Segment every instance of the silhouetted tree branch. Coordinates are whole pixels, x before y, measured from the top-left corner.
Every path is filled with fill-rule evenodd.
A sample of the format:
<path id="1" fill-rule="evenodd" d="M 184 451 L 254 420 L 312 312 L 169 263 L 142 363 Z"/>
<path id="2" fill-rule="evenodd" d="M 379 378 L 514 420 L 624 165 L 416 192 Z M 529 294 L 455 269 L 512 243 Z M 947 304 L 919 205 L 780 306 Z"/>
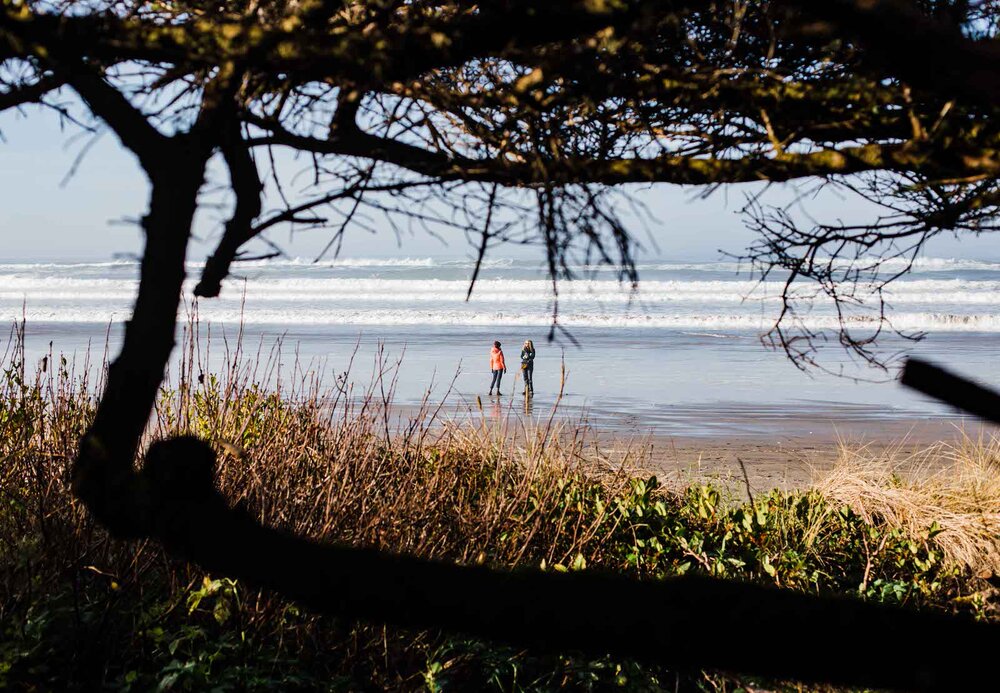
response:
<path id="1" fill-rule="evenodd" d="M 215 251 L 206 261 L 200 281 L 194 289 L 194 295 L 204 297 L 214 297 L 220 294 L 222 280 L 229 274 L 230 268 L 240 249 L 255 235 L 254 220 L 261 214 L 263 185 L 260 180 L 257 167 L 248 149 L 243 144 L 238 120 L 231 119 L 225 123 L 221 149 L 230 174 L 230 183 L 236 198 L 234 212 L 226 225 L 221 239 Z"/>
<path id="2" fill-rule="evenodd" d="M 637 583 L 593 574 L 562 576 L 455 567 L 312 543 L 257 525 L 213 490 L 214 454 L 205 442 L 183 437 L 151 446 L 140 472 L 133 466 L 174 342 L 191 225 L 209 158 L 221 151 L 235 196 L 235 206 L 195 293 L 214 297 L 245 244 L 279 223 L 325 223 L 319 208 L 341 215 L 337 233 L 357 222 L 359 207 L 422 224 L 439 224 L 498 241 L 538 242 L 545 250 L 552 279 L 568 273 L 573 251 L 622 267 L 622 277 L 635 282 L 631 234 L 615 211 L 613 185 L 651 181 L 707 186 L 737 182 L 809 179 L 842 185 L 888 209 L 885 217 L 857 227 L 820 223 L 803 227 L 784 210 L 751 204 L 748 219 L 761 236 L 749 255 L 762 273 L 783 273 L 785 306 L 776 325 L 778 342 L 798 358 L 809 358 L 812 333 L 794 322 L 800 279 L 837 305 L 842 343 L 868 358 L 873 336 L 853 337 L 844 307 L 863 305 L 865 285 L 878 291 L 895 276 L 882 274 L 885 258 L 914 257 L 926 239 L 944 229 L 989 230 L 995 227 L 1000 139 L 995 117 L 996 24 L 980 2 L 767 3 L 553 0 L 549 2 L 295 2 L 49 3 L 0 0 L 0 62 L 48 76 L 4 91 L 0 103 L 25 104 L 51 86 L 67 83 L 138 159 L 152 185 L 138 293 L 121 349 L 74 467 L 73 487 L 95 517 L 115 536 L 161 540 L 174 554 L 341 615 L 457 630 L 545 649 L 612 652 L 676 664 L 860 685 L 931 689 L 971 686 L 980 672 L 963 662 L 983 662 L 1000 639 L 997 626 L 700 579 Z M 265 210 L 258 156 L 276 146 L 313 154 L 313 182 L 300 200 Z M 614 620 L 556 606 L 569 595 L 589 598 L 608 589 L 620 601 Z M 855 653 L 857 633 L 885 633 L 875 660 Z M 768 638 L 717 640 L 719 627 L 738 633 L 748 626 L 766 630 Z M 874 305 L 876 337 L 888 319 L 880 301 Z M 937 657 L 911 658 L 933 639 Z"/>
<path id="3" fill-rule="evenodd" d="M 27 84 L 22 82 L 11 84 L 4 82 L 0 82 L 5 88 L 0 94 L 0 112 L 28 104 L 40 103 L 47 94 L 58 89 L 66 83 L 62 80 L 49 75 L 38 78 Z"/>

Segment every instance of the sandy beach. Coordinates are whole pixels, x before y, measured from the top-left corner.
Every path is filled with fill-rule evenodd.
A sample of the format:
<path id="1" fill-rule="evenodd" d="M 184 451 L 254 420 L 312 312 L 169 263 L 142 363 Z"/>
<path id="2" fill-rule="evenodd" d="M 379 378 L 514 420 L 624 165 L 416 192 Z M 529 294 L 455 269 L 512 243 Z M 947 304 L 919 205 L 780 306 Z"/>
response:
<path id="1" fill-rule="evenodd" d="M 553 411 L 536 404 L 525 410 L 523 396 L 486 400 L 482 406 L 451 406 L 442 418 L 458 426 L 501 425 L 516 435 L 526 426 L 553 426 L 568 434 L 582 425 L 588 428 L 586 458 L 618 464 L 627 456 L 627 462 L 671 485 L 682 486 L 695 481 L 712 481 L 745 494 L 747 480 L 753 493 L 779 488 L 788 490 L 806 488 L 829 472 L 845 452 L 863 451 L 865 457 L 904 461 L 937 446 L 954 447 L 966 440 L 978 440 L 997 435 L 999 428 L 953 412 L 942 412 L 939 416 L 911 417 L 876 416 L 876 411 L 862 412 L 833 403 L 801 409 L 766 407 L 759 413 L 751 407 L 734 408 L 715 404 L 678 412 L 662 411 L 639 418 L 633 413 L 616 414 L 560 405 Z M 397 412 L 403 419 L 417 414 L 416 407 L 397 407 Z"/>
<path id="2" fill-rule="evenodd" d="M 822 352 L 822 364 L 844 376 L 797 369 L 782 352 L 763 348 L 758 335 L 772 313 L 767 301 L 753 309 L 743 299 L 748 285 L 725 263 L 667 264 L 645 266 L 642 299 L 634 305 L 612 276 L 598 275 L 562 295 L 569 335 L 547 340 L 552 316 L 535 266 L 514 262 L 487 266 L 472 303 L 465 303 L 469 265 L 464 261 L 363 259 L 317 266 L 291 262 L 253 266 L 246 301 L 235 291 L 199 309 L 197 370 L 202 373 L 227 373 L 236 357 L 253 366 L 251 379 L 286 394 L 308 382 L 322 391 L 348 383 L 355 398 L 369 391 L 379 402 L 389 390 L 394 407 L 405 416 L 426 401 L 460 420 L 544 423 L 552 413 L 569 427 L 587 425 L 609 452 L 630 444 L 648 448 L 642 464 L 665 480 L 736 479 L 742 485 L 741 459 L 753 489 L 802 488 L 836 461 L 841 443 L 877 450 L 895 446 L 898 454 L 980 433 L 980 424 L 897 384 L 894 370 L 865 369 L 834 344 Z M 12 321 L 26 311 L 25 359 L 31 369 L 51 353 L 64 353 L 79 373 L 90 352 L 92 364 L 99 362 L 105 345 L 112 356 L 120 345 L 121 325 L 133 295 L 135 267 L 127 263 L 66 264 L 25 263 L 0 266 L 1 306 Z M 991 386 L 1000 383 L 992 319 L 1000 266 L 942 260 L 926 263 L 897 293 L 918 328 L 939 329 L 920 343 L 886 337 L 884 352 L 919 356 Z M 504 398 L 489 398 L 489 349 L 495 339 L 503 343 L 510 369 L 503 381 Z M 520 344 L 530 337 L 536 346 L 535 396 L 526 407 L 518 365 Z M 170 367 L 173 379 L 179 373 L 178 353 Z M 941 316 L 972 315 L 950 321 Z"/>
<path id="3" fill-rule="evenodd" d="M 853 451 L 863 450 L 867 457 L 892 459 L 898 461 L 913 457 L 936 445 L 957 446 L 965 439 L 987 438 L 997 434 L 997 427 L 961 419 L 883 421 L 878 427 L 850 421 L 828 422 L 821 426 L 806 420 L 799 420 L 793 429 L 774 430 L 773 435 L 741 435 L 706 437 L 651 435 L 641 442 L 648 452 L 641 466 L 668 483 L 682 485 L 693 480 L 718 481 L 728 488 L 736 487 L 745 492 L 744 468 L 752 491 L 756 493 L 776 488 L 802 489 L 819 479 L 835 465 L 844 450 Z M 625 446 L 610 443 L 617 437 L 612 430 L 599 435 L 610 444 L 606 451 L 624 450 Z M 801 428 L 812 423 L 813 432 L 803 433 Z"/>
<path id="4" fill-rule="evenodd" d="M 718 481 L 729 487 L 732 481 L 745 493 L 744 468 L 753 492 L 775 488 L 798 489 L 807 487 L 832 468 L 845 450 L 857 451 L 863 448 L 866 457 L 888 457 L 899 462 L 937 445 L 958 446 L 963 440 L 987 438 L 998 434 L 998 428 L 944 406 L 921 411 L 868 402 L 853 403 L 843 400 L 779 401 L 780 392 L 762 390 L 760 403 L 712 400 L 640 405 L 624 398 L 599 400 L 582 406 L 544 394 L 527 401 L 521 393 L 499 397 L 454 397 L 440 416 L 454 424 L 500 426 L 514 433 L 526 427 L 555 426 L 567 433 L 584 426 L 589 432 L 588 458 L 615 461 L 628 454 L 629 461 L 668 483 L 679 485 L 700 480 Z M 886 395 L 909 396 L 899 384 L 887 383 L 882 386 Z M 397 406 L 397 413 L 404 418 L 416 414 L 417 406 Z"/>

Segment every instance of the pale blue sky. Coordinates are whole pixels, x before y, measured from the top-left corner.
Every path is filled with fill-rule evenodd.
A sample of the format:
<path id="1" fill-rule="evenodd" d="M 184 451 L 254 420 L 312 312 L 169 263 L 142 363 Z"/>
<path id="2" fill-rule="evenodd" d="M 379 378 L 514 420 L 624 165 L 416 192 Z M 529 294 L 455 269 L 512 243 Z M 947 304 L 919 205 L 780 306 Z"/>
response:
<path id="1" fill-rule="evenodd" d="M 147 183 L 139 167 L 109 132 L 92 145 L 73 176 L 66 177 L 87 141 L 72 125 L 63 131 L 54 112 L 31 109 L 24 115 L 9 112 L 0 116 L 0 128 L 6 141 L 0 145 L 0 190 L 4 191 L 0 213 L 1 260 L 103 260 L 141 250 L 138 228 L 122 221 L 137 218 L 146 208 Z M 737 212 L 747 194 L 758 186 L 727 186 L 706 199 L 697 198 L 698 190 L 661 185 L 636 193 L 658 219 L 652 234 L 659 249 L 648 248 L 645 257 L 669 260 L 710 260 L 719 258 L 719 250 L 739 253 L 753 239 Z M 455 235 L 446 246 L 434 238 L 419 235 L 405 239 L 400 249 L 390 232 L 376 237 L 358 230 L 347 237 L 342 255 L 358 257 L 405 256 L 411 257 L 460 256 L 470 252 L 463 237 Z M 929 248 L 928 256 L 1000 259 L 1000 237 L 940 239 Z M 823 193 L 810 203 L 810 211 L 820 219 L 859 218 L 871 213 L 858 200 Z M 219 230 L 219 210 L 206 210 L 195 228 L 202 240 L 196 241 L 192 253 L 200 258 L 211 250 L 211 239 Z M 298 235 L 295 241 L 287 244 L 287 234 L 278 234 L 292 256 L 313 257 L 328 239 L 322 232 Z M 785 186 L 773 186 L 768 198 L 776 203 L 793 193 Z"/>

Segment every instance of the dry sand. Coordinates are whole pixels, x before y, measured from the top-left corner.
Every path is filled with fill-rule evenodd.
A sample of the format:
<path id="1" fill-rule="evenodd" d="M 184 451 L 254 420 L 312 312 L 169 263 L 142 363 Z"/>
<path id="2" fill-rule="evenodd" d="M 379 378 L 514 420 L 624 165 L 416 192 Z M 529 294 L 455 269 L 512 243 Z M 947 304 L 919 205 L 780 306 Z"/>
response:
<path id="1" fill-rule="evenodd" d="M 843 445 L 853 449 L 864 447 L 875 456 L 891 449 L 895 458 L 914 454 L 939 442 L 954 443 L 966 436 L 996 435 L 1000 429 L 971 422 L 957 422 L 953 420 L 884 421 L 877 425 L 846 425 L 843 421 L 821 427 L 813 425 L 810 433 L 784 431 L 773 435 L 696 437 L 652 435 L 641 438 L 623 439 L 610 430 L 599 433 L 605 452 L 623 451 L 627 447 L 642 446 L 646 453 L 639 465 L 667 483 L 680 485 L 696 481 L 715 481 L 745 493 L 744 469 L 753 493 L 777 488 L 790 489 L 807 487 L 836 463 Z"/>
<path id="2" fill-rule="evenodd" d="M 552 419 L 564 433 L 582 425 L 590 429 L 593 447 L 584 456 L 617 464 L 629 452 L 630 465 L 657 476 L 664 483 L 680 486 L 699 481 L 712 481 L 745 495 L 747 479 L 753 494 L 776 488 L 797 489 L 808 487 L 836 464 L 843 446 L 853 450 L 864 446 L 873 457 L 891 449 L 894 459 L 901 459 L 939 443 L 956 443 L 964 437 L 1000 436 L 1000 429 L 957 413 L 933 418 L 909 418 L 881 415 L 877 408 L 856 409 L 783 407 L 757 410 L 749 407 L 739 409 L 705 407 L 694 410 L 663 412 L 653 410 L 640 414 L 610 410 L 584 416 L 567 407 Z M 442 418 L 462 424 L 506 426 L 511 432 L 521 430 L 529 419 L 520 415 L 521 400 L 510 399 L 489 408 L 451 407 Z M 530 412 L 530 425 L 545 426 L 549 420 L 543 411 Z M 417 409 L 400 408 L 401 413 L 412 416 Z"/>

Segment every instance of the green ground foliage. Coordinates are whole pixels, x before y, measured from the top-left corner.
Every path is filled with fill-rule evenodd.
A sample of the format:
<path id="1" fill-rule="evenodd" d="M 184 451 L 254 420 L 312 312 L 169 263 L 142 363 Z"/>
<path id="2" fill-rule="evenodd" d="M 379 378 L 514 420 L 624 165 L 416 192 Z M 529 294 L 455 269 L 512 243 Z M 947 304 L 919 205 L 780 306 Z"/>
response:
<path id="1" fill-rule="evenodd" d="M 665 490 L 656 480 L 568 462 L 579 450 L 563 435 L 515 444 L 486 430 L 432 436 L 427 428 L 387 437 L 376 406 L 295 394 L 279 397 L 260 388 L 205 379 L 163 393 L 151 436 L 191 431 L 217 442 L 221 454 L 219 484 L 225 493 L 270 523 L 328 541 L 346 541 L 446 560 L 555 571 L 602 570 L 651 579 L 698 573 L 816 593 L 838 593 L 920 609 L 969 610 L 986 619 L 989 602 L 967 571 L 948 563 L 935 543 L 936 525 L 916 536 L 861 517 L 813 492 L 773 492 L 742 503 L 709 486 L 697 485 L 680 492 Z M 155 544 L 118 543 L 93 524 L 68 491 L 73 446 L 92 412 L 91 388 L 59 361 L 29 382 L 19 367 L 7 369 L 0 404 L 0 490 L 0 686 L 20 690 L 535 690 L 739 690 L 750 682 L 699 672 L 682 673 L 628 661 L 537 655 L 472 639 L 341 620 L 302 611 L 293 603 L 169 558 Z M 602 595 L 592 604 L 566 604 L 567 609 L 615 610 L 614 595 Z M 720 637 L 753 637 L 753 633 L 722 633 Z"/>

